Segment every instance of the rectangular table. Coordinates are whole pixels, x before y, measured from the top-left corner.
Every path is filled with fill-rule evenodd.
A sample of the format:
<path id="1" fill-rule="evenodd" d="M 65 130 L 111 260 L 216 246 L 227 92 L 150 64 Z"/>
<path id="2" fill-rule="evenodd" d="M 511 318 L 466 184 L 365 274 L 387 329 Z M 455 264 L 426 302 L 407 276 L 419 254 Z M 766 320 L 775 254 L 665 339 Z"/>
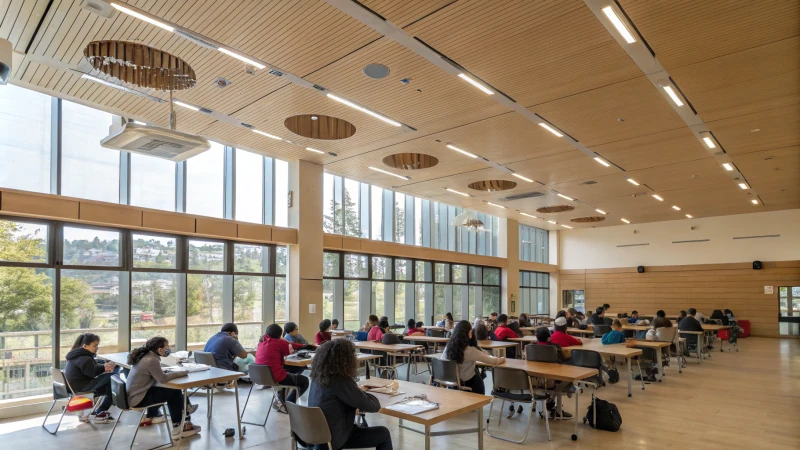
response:
<path id="1" fill-rule="evenodd" d="M 184 397 L 184 405 L 188 404 L 188 397 L 187 390 L 220 383 L 227 383 L 232 381 L 234 384 L 237 414 L 237 427 L 239 439 L 242 439 L 242 430 L 239 406 L 238 387 L 238 379 L 245 374 L 212 367 L 208 370 L 195 372 L 188 372 L 186 376 L 173 379 L 165 383 L 159 383 L 158 385 L 166 388 L 182 390 Z M 127 362 L 128 352 L 97 355 L 100 359 L 105 359 L 130 370 L 130 366 Z M 186 407 L 184 406 L 183 413 L 181 420 L 180 428 L 182 431 L 186 418 Z M 178 447 L 180 447 L 182 434 L 178 436 Z"/>
<path id="2" fill-rule="evenodd" d="M 505 353 L 506 348 L 512 347 L 516 347 L 518 344 L 515 342 L 507 341 L 502 341 L 484 340 L 478 341 L 478 345 L 481 349 L 493 351 L 491 353 L 501 356 L 505 356 L 506 352 Z"/>
<path id="3" fill-rule="evenodd" d="M 520 338 L 509 338 L 508 340 L 511 342 L 517 342 L 519 347 L 520 353 L 519 352 L 520 358 L 524 359 L 525 357 L 523 353 L 525 346 L 529 344 L 534 344 L 538 342 L 536 336 L 524 336 Z"/>
<path id="4" fill-rule="evenodd" d="M 584 335 L 593 336 L 595 332 L 591 329 L 567 328 L 567 334 L 571 334 Z"/>
<path id="5" fill-rule="evenodd" d="M 366 341 L 355 341 L 354 343 L 356 347 L 362 350 L 379 351 L 390 353 L 405 353 L 424 348 L 422 345 L 402 344 L 383 344 L 378 342 Z M 410 378 L 410 366 L 407 375 L 407 382 Z"/>
<path id="6" fill-rule="evenodd" d="M 430 342 L 434 344 L 434 353 L 438 352 L 438 345 L 442 343 L 446 344 L 449 340 L 449 338 L 443 337 L 421 336 L 406 336 L 403 338 L 405 341 L 416 342 Z"/>
<path id="7" fill-rule="evenodd" d="M 627 365 L 628 396 L 632 397 L 632 387 L 633 377 L 631 367 L 631 358 L 635 356 L 639 356 L 643 353 L 641 349 L 631 348 L 627 348 L 625 344 L 619 344 L 603 345 L 599 339 L 590 339 L 580 338 L 583 343 L 583 346 L 564 347 L 563 349 L 566 357 L 569 357 L 571 350 L 580 349 L 596 351 L 603 356 L 614 357 L 621 357 L 625 358 Z"/>
<path id="8" fill-rule="evenodd" d="M 380 414 L 398 418 L 400 427 L 425 436 L 425 450 L 430 450 L 431 446 L 430 441 L 431 437 L 436 436 L 473 433 L 477 433 L 478 445 L 479 450 L 483 450 L 483 428 L 484 424 L 483 407 L 491 402 L 492 398 L 488 396 L 457 390 L 444 389 L 423 384 L 398 380 L 400 391 L 406 394 L 391 397 L 385 394 L 374 393 L 373 395 L 380 401 L 381 407 Z M 392 410 L 387 407 L 410 396 L 423 395 L 431 402 L 439 403 L 439 408 L 416 415 L 412 415 Z M 456 417 L 477 410 L 478 414 L 476 428 L 433 432 L 430 428 L 434 425 Z M 403 425 L 404 420 L 424 426 L 424 431 L 419 430 Z M 372 380 L 368 384 L 388 384 L 392 380 Z M 367 382 L 362 380 L 361 384 Z"/>
<path id="9" fill-rule="evenodd" d="M 381 355 L 376 355 L 363 353 L 359 353 L 357 357 L 359 363 L 363 362 L 366 367 L 366 379 L 370 379 L 370 374 L 369 361 L 372 360 L 381 358 Z M 313 358 L 303 359 L 298 359 L 290 357 L 285 358 L 284 364 L 289 366 L 300 367 L 306 367 L 313 362 Z"/>

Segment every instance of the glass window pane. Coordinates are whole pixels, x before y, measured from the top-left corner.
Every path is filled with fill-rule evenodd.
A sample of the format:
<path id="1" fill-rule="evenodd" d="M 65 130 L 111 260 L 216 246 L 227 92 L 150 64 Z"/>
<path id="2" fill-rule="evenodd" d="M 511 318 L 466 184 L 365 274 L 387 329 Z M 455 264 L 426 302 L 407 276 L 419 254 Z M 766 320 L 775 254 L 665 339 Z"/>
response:
<path id="1" fill-rule="evenodd" d="M 394 242 L 403 243 L 405 242 L 405 195 L 401 193 L 395 192 L 394 195 L 395 206 L 394 227 Z"/>
<path id="2" fill-rule="evenodd" d="M 121 265 L 119 246 L 120 232 L 114 231 L 64 226 L 63 231 L 63 265 L 110 266 L 117 267 Z"/>
<path id="3" fill-rule="evenodd" d="M 475 312 L 476 290 L 475 286 L 468 286 L 468 309 L 469 317 L 477 317 Z M 488 316 L 488 312 L 484 311 L 484 316 Z"/>
<path id="4" fill-rule="evenodd" d="M 382 213 L 383 189 L 376 186 L 371 186 L 371 238 L 375 240 L 382 240 Z"/>
<path id="5" fill-rule="evenodd" d="M 373 281 L 371 284 L 371 307 L 370 309 L 371 313 L 375 314 L 380 317 L 386 314 L 385 307 L 385 289 L 386 281 Z"/>
<path id="6" fill-rule="evenodd" d="M 482 289 L 483 300 L 482 298 L 483 311 L 484 315 L 488 315 L 489 312 L 495 311 L 500 312 L 500 287 L 494 287 L 484 286 Z"/>
<path id="7" fill-rule="evenodd" d="M 435 281 L 438 283 L 449 283 L 450 268 L 450 264 L 440 263 L 435 263 Z"/>
<path id="8" fill-rule="evenodd" d="M 418 246 L 422 246 L 423 242 L 422 209 L 422 199 L 417 197 L 414 200 L 414 234 L 415 238 L 414 243 Z"/>
<path id="9" fill-rule="evenodd" d="M 0 267 L 0 306 L 0 322 L 4 333 L 9 332 L 3 338 L 2 363 L 0 367 L 0 400 L 13 399 L 53 393 L 50 372 L 53 355 L 52 350 L 53 270 L 16 267 Z M 5 239 L 0 236 L 0 243 Z"/>
<path id="10" fill-rule="evenodd" d="M 452 285 L 453 299 L 453 308 L 452 312 L 455 320 L 461 320 L 462 308 L 461 310 L 462 298 L 462 290 L 464 287 L 460 285 Z M 468 317 L 463 319 L 474 321 L 474 317 Z"/>
<path id="11" fill-rule="evenodd" d="M 333 308 L 334 304 L 334 297 L 335 293 L 334 288 L 336 281 L 331 279 L 323 279 L 323 318 L 332 319 L 334 318 Z"/>
<path id="12" fill-rule="evenodd" d="M 189 258 L 188 265 L 189 270 L 200 270 L 221 271 L 225 270 L 225 244 L 221 242 L 197 240 L 188 239 Z"/>
<path id="13" fill-rule="evenodd" d="M 395 284 L 395 317 L 396 321 L 402 320 L 407 321 L 408 318 L 405 317 L 406 289 L 411 289 L 413 285 L 410 283 L 403 283 L 399 282 Z"/>
<path id="14" fill-rule="evenodd" d="M 339 205 L 335 203 L 334 194 L 334 176 L 328 173 L 324 173 L 323 178 L 323 230 L 327 233 L 335 233 L 335 213 Z"/>
<path id="15" fill-rule="evenodd" d="M 359 307 L 359 300 L 360 296 L 359 289 L 359 285 L 360 281 L 356 280 L 344 280 L 344 329 L 356 330 L 360 328 Z"/>
<path id="16" fill-rule="evenodd" d="M 451 287 L 440 284 L 434 285 L 433 301 L 434 299 L 433 312 L 435 320 L 440 320 L 444 318 L 445 313 L 450 311 L 445 311 L 445 289 Z M 459 320 L 453 313 L 454 320 Z"/>
<path id="17" fill-rule="evenodd" d="M 390 280 L 392 267 L 390 258 L 382 257 L 372 257 L 372 279 Z"/>
<path id="18" fill-rule="evenodd" d="M 349 236 L 360 237 L 361 235 L 359 212 L 359 182 L 348 179 L 344 179 L 344 208 L 345 234 Z"/>
<path id="19" fill-rule="evenodd" d="M 245 151 L 240 149 L 236 149 L 235 178 L 236 182 L 235 187 L 236 196 L 235 205 L 235 216 L 236 220 L 255 223 L 263 223 L 263 209 L 264 203 L 263 199 L 264 183 L 264 157 L 258 154 Z"/>
<path id="20" fill-rule="evenodd" d="M 452 267 L 452 278 L 453 276 L 452 282 L 457 283 L 466 284 L 467 282 L 466 275 L 465 270 L 466 272 L 466 266 L 453 264 Z"/>
<path id="21" fill-rule="evenodd" d="M 323 260 L 323 277 L 339 277 L 340 253 L 325 252 Z"/>
<path id="22" fill-rule="evenodd" d="M 211 148 L 205 152 L 190 158 L 186 162 L 187 166 L 186 193 L 186 213 L 219 218 L 223 217 L 224 175 L 224 145 L 211 141 Z"/>
<path id="23" fill-rule="evenodd" d="M 9 188 L 46 193 L 50 193 L 51 118 L 51 97 L 34 91 L 14 86 L 9 84 L 0 88 L 0 186 Z"/>
<path id="24" fill-rule="evenodd" d="M 78 335 L 90 331 L 99 336 L 101 352 L 113 353 L 123 350 L 118 348 L 118 332 L 119 272 L 113 271 L 73 270 L 62 270 L 61 275 L 61 291 L 60 295 L 61 303 L 61 348 L 62 368 L 66 363 L 64 358 Z"/>
<path id="25" fill-rule="evenodd" d="M 410 269 L 411 261 L 403 259 L 395 259 L 395 280 L 410 280 Z"/>
<path id="26" fill-rule="evenodd" d="M 415 283 L 415 291 L 416 307 L 415 305 L 416 320 L 424 322 L 426 321 L 425 314 L 425 296 L 426 290 L 432 288 L 432 285 L 423 283 Z"/>
<path id="27" fill-rule="evenodd" d="M 432 281 L 432 263 L 427 261 L 415 261 L 415 281 L 425 281 L 429 282 Z"/>
<path id="28" fill-rule="evenodd" d="M 288 247 L 280 246 L 275 248 L 276 254 L 276 265 L 275 274 L 282 275 L 286 275 L 287 271 L 288 263 L 289 251 Z"/>
<path id="29" fill-rule="evenodd" d="M 176 203 L 175 199 L 176 183 L 176 163 L 168 160 L 134 153 L 131 154 L 130 205 L 170 211 L 175 211 Z"/>
<path id="30" fill-rule="evenodd" d="M 349 254 L 345 255 L 344 264 L 344 276 L 347 278 L 368 278 L 368 261 L 367 256 L 361 255 L 355 255 Z"/>
<path id="31" fill-rule="evenodd" d="M 119 173 L 120 151 L 108 149 L 100 147 L 100 141 L 108 135 L 113 116 L 109 113 L 67 101 L 62 101 L 62 180 L 61 195 L 115 203 L 119 203 Z"/>
<path id="32" fill-rule="evenodd" d="M 262 290 L 264 277 L 258 276 L 246 276 L 236 275 L 234 279 L 233 305 L 234 321 L 237 324 L 239 341 L 246 347 L 256 347 L 262 334 L 263 326 L 262 314 L 263 304 L 263 299 Z"/>
<path id="33" fill-rule="evenodd" d="M 468 266 L 469 274 L 469 284 L 482 284 L 482 268 L 477 266 Z"/>
<path id="34" fill-rule="evenodd" d="M 165 237 L 132 233 L 133 247 L 133 268 L 155 268 L 174 269 L 177 267 L 176 258 L 176 238 L 172 237 Z"/>
<path id="35" fill-rule="evenodd" d="M 492 268 L 483 268 L 483 284 L 488 285 L 500 285 L 500 269 Z"/>
<path id="36" fill-rule="evenodd" d="M 187 350 L 202 350 L 208 338 L 218 332 L 223 322 L 222 310 L 224 275 L 204 274 L 187 274 Z"/>
<path id="37" fill-rule="evenodd" d="M 285 161 L 275 159 L 275 215 L 275 226 L 288 227 L 288 203 L 289 181 L 289 164 Z"/>
<path id="38" fill-rule="evenodd" d="M 0 220 L 0 261 L 31 263 L 47 263 L 48 257 L 47 253 L 48 237 L 48 226 L 43 224 L 37 224 L 4 220 Z"/>
<path id="39" fill-rule="evenodd" d="M 275 322 L 282 326 L 289 318 L 289 307 L 288 303 L 289 299 L 288 292 L 288 285 L 285 277 L 275 277 L 275 304 L 274 306 Z"/>
<path id="40" fill-rule="evenodd" d="M 172 273 L 132 272 L 131 277 L 131 348 L 144 345 L 145 341 L 154 336 L 162 336 L 168 339 L 171 345 L 175 345 L 176 337 L 177 279 L 186 275 Z"/>
<path id="41" fill-rule="evenodd" d="M 266 246 L 239 244 L 234 244 L 234 272 L 248 272 L 269 273 L 269 252 L 270 248 Z"/>

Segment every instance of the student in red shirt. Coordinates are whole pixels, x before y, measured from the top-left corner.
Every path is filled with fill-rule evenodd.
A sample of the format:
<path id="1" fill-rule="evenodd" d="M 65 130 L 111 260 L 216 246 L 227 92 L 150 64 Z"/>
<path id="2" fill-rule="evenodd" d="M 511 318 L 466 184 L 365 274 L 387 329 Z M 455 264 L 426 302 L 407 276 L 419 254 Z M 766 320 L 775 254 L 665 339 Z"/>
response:
<path id="1" fill-rule="evenodd" d="M 409 319 L 407 325 L 407 327 L 405 335 L 408 336 L 414 335 L 418 333 L 425 335 L 425 330 L 416 326 L 417 325 L 414 319 Z"/>
<path id="2" fill-rule="evenodd" d="M 381 341 L 384 335 L 387 331 L 388 333 L 389 325 L 388 321 L 385 320 L 378 322 L 378 326 L 375 326 L 370 329 L 368 335 L 368 341 L 382 342 Z"/>
<path id="3" fill-rule="evenodd" d="M 508 326 L 508 316 L 505 314 L 500 314 L 497 318 L 497 327 L 490 335 L 494 340 L 501 341 L 506 341 L 510 338 L 516 338 L 521 337 Z M 516 347 L 510 347 L 506 349 L 506 355 L 508 359 L 514 359 L 516 356 Z"/>
<path id="4" fill-rule="evenodd" d="M 285 357 L 291 354 L 295 349 L 303 347 L 303 344 L 297 344 L 291 343 L 281 338 L 283 331 L 281 327 L 275 324 L 268 326 L 265 334 L 260 340 L 257 348 L 255 360 L 256 364 L 268 366 L 271 370 L 273 378 L 278 384 L 286 386 L 295 386 L 299 388 L 299 396 L 303 395 L 309 387 L 309 382 L 308 378 L 300 374 L 287 373 L 284 367 Z M 287 414 L 286 408 L 284 404 L 285 401 L 296 402 L 296 392 L 292 391 L 288 398 L 285 398 L 285 390 L 281 390 L 278 400 L 272 404 L 273 408 L 282 413 Z"/>
<path id="5" fill-rule="evenodd" d="M 582 341 L 566 333 L 567 327 L 567 319 L 564 317 L 558 317 L 554 322 L 554 332 L 550 338 L 550 342 L 561 347 L 580 346 L 582 345 Z"/>
<path id="6" fill-rule="evenodd" d="M 318 345 L 324 344 L 323 343 L 331 340 L 332 333 L 330 333 L 331 323 L 330 319 L 324 319 L 319 325 L 320 331 L 316 333 L 315 338 L 315 343 Z"/>

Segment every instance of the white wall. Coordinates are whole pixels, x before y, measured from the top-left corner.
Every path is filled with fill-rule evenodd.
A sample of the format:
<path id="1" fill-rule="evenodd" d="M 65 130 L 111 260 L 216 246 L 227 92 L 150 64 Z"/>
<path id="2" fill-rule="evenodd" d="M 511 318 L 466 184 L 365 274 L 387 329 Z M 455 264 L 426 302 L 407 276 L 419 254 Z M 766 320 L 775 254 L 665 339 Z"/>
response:
<path id="1" fill-rule="evenodd" d="M 583 269 L 625 267 L 749 262 L 756 260 L 767 261 L 800 260 L 800 209 L 683 220 L 588 229 L 559 231 L 560 269 Z M 779 238 L 742 239 L 736 240 L 732 237 L 769 235 L 780 234 Z M 673 241 L 693 240 L 710 239 L 708 242 L 673 244 Z M 621 245 L 649 243 L 645 246 L 617 247 Z"/>

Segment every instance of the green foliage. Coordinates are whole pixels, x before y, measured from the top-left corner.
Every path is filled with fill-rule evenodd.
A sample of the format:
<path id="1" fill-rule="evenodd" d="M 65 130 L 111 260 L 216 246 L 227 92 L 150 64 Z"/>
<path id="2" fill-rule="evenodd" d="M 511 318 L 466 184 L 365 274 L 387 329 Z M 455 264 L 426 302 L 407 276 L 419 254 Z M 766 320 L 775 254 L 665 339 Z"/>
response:
<path id="1" fill-rule="evenodd" d="M 52 318 L 52 281 L 45 270 L 17 267 L 0 267 L 0 331 L 23 331 L 49 329 Z M 8 221 L 0 221 L 0 260 L 29 262 L 46 260 L 46 252 L 44 248 L 44 238 L 36 235 L 39 233 L 25 234 L 19 224 Z"/>

